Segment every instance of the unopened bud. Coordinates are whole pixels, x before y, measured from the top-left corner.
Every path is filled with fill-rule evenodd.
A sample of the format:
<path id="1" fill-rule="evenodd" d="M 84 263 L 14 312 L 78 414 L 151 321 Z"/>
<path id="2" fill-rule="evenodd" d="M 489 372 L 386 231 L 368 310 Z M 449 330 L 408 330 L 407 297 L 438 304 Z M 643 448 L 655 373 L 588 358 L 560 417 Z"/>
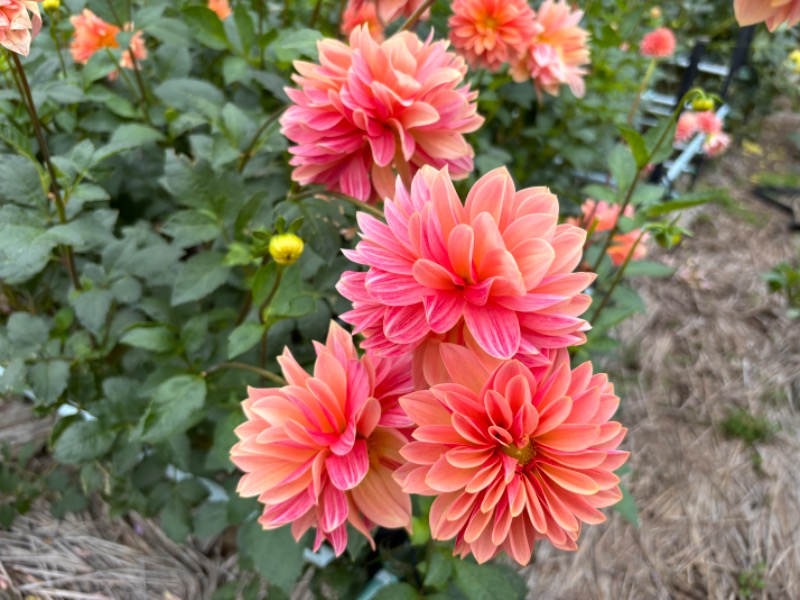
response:
<path id="1" fill-rule="evenodd" d="M 658 7 L 654 7 L 650 10 L 649 14 L 652 19 L 657 19 L 661 17 L 662 16 L 662 12 L 660 8 Z"/>
<path id="2" fill-rule="evenodd" d="M 288 266 L 297 261 L 300 257 L 304 248 L 304 243 L 302 239 L 293 233 L 276 234 L 270 238 L 269 247 L 269 252 L 272 258 L 279 264 Z"/>
<path id="3" fill-rule="evenodd" d="M 695 99 L 692 103 L 692 109 L 698 112 L 703 112 L 713 110 L 715 106 L 714 100 L 710 98 L 705 97 Z"/>
<path id="4" fill-rule="evenodd" d="M 43 0 L 42 7 L 47 11 L 55 11 L 59 9 L 61 5 L 61 0 Z"/>

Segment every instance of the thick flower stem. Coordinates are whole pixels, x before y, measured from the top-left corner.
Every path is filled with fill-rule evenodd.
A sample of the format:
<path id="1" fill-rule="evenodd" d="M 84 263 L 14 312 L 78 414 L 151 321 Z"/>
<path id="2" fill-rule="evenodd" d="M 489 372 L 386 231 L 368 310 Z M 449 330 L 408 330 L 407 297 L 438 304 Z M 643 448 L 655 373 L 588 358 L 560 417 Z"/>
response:
<path id="1" fill-rule="evenodd" d="M 645 231 L 641 231 L 635 242 L 631 247 L 622 264 L 617 271 L 608 291 L 604 295 L 600 304 L 594 312 L 589 320 L 590 323 L 595 323 L 608 303 L 616 288 L 623 276 L 626 269 L 634 254 L 636 249 L 643 238 Z"/>
<path id="2" fill-rule="evenodd" d="M 651 59 L 650 63 L 646 72 L 641 82 L 635 98 L 627 117 L 627 121 L 628 125 L 632 125 L 641 100 L 641 98 L 649 83 L 655 71 L 656 61 L 655 59 Z"/>
<path id="3" fill-rule="evenodd" d="M 64 225 L 67 221 L 66 212 L 58 182 L 56 172 L 49 153 L 49 149 L 45 140 L 25 72 L 17 53 L 9 52 L 14 62 L 15 67 L 23 93 L 23 100 L 27 107 L 43 159 L 51 179 L 50 185 L 60 221 Z M 75 266 L 73 253 L 71 245 L 61 245 L 60 247 L 72 285 L 77 291 L 82 289 Z"/>
<path id="4" fill-rule="evenodd" d="M 427 10 L 434 4 L 436 0 L 427 0 L 424 4 L 419 7 L 400 28 L 399 31 L 406 31 L 412 28 Z"/>

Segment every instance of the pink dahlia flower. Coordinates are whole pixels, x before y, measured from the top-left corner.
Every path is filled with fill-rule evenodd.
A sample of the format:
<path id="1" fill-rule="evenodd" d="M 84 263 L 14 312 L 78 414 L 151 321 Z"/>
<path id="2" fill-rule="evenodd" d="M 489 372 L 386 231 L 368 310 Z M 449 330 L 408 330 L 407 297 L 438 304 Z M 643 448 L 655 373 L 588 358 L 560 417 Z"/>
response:
<path id="1" fill-rule="evenodd" d="M 741 26 L 751 25 L 765 21 L 769 31 L 773 31 L 781 24 L 786 22 L 788 27 L 792 27 L 800 21 L 800 0 L 734 0 L 734 9 L 737 20 Z"/>
<path id="2" fill-rule="evenodd" d="M 731 142 L 731 139 L 729 135 L 723 132 L 710 133 L 706 138 L 703 145 L 703 149 L 707 156 L 711 158 L 715 157 L 725 152 L 728 148 Z"/>
<path id="3" fill-rule="evenodd" d="M 646 243 L 649 237 L 646 232 L 637 244 L 642 231 L 638 228 L 625 233 L 615 234 L 607 250 L 607 254 L 614 266 L 621 266 L 630 253 L 631 261 L 640 260 L 646 257 L 647 253 L 647 248 Z"/>
<path id="4" fill-rule="evenodd" d="M 640 45 L 640 53 L 644 56 L 650 58 L 668 58 L 674 53 L 676 45 L 676 39 L 674 33 L 668 28 L 664 27 L 660 27 L 646 34 L 642 39 Z"/>
<path id="5" fill-rule="evenodd" d="M 682 112 L 677 122 L 674 141 L 677 143 L 685 142 L 692 138 L 699 130 L 698 118 L 696 113 L 689 111 Z"/>
<path id="6" fill-rule="evenodd" d="M 410 521 L 410 499 L 392 478 L 392 472 L 404 462 L 398 451 L 408 440 L 399 429 L 412 424 L 398 404 L 399 397 L 411 389 L 410 358 L 390 360 L 358 356 L 350 334 L 332 322 L 325 346 L 316 342 L 317 358 L 312 376 L 302 369 L 287 349 L 278 360 L 288 384 L 281 388 L 251 389 L 243 407 L 248 420 L 235 431 L 240 440 L 231 451 L 231 460 L 245 473 L 236 491 L 244 497 L 257 496 L 266 507 L 259 521 L 266 530 L 291 523 L 293 534 L 297 540 L 311 527 L 317 528 L 315 550 L 326 538 L 339 556 L 347 546 L 347 522 L 371 540 L 370 529 L 377 525 L 392 528 L 407 527 Z"/>
<path id="7" fill-rule="evenodd" d="M 400 450 L 407 462 L 393 474 L 407 492 L 436 497 L 429 512 L 432 537 L 441 540 L 455 538 L 455 553 L 465 556 L 471 552 L 481 564 L 503 550 L 523 566 L 530 561 L 535 541 L 546 538 L 559 549 L 575 550 L 582 523 L 597 524 L 606 519 L 598 509 L 615 504 L 622 497 L 614 471 L 624 463 L 629 453 L 617 449 L 627 430 L 610 420 L 620 402 L 605 374 L 593 374 L 591 363 L 585 363 L 571 371 L 567 349 L 559 350 L 550 369 L 538 377 L 517 360 L 505 361 L 492 372 L 466 348 L 447 344 L 441 346 L 442 358 L 453 381 L 404 396 L 400 403 L 417 426 L 412 435 L 415 440 Z"/>
<path id="8" fill-rule="evenodd" d="M 453 14 L 449 21 L 449 36 L 454 48 L 466 58 L 472 68 L 484 67 L 494 72 L 498 71 L 503 64 L 525 52 L 536 30 L 534 23 L 534 13 L 525 0 L 455 0 L 452 5 Z"/>
<path id="9" fill-rule="evenodd" d="M 539 8 L 535 20 L 536 33 L 531 39 L 528 49 L 516 60 L 511 63 L 511 73 L 516 81 L 524 81 L 532 78 L 538 92 L 543 91 L 552 95 L 558 95 L 560 86 L 564 84 L 568 85 L 575 97 L 582 97 L 585 92 L 585 84 L 583 78 L 588 71 L 584 67 L 590 63 L 590 55 L 588 43 L 589 33 L 578 25 L 583 16 L 583 12 L 579 10 L 572 11 L 566 0 L 545 0 Z"/>
<path id="10" fill-rule="evenodd" d="M 708 135 L 720 133 L 723 127 L 723 124 L 720 118 L 712 111 L 703 111 L 696 114 L 697 126 L 699 131 Z"/>
<path id="11" fill-rule="evenodd" d="M 380 42 L 385 38 L 383 34 L 384 28 L 378 17 L 377 10 L 374 3 L 357 0 L 350 0 L 342 16 L 341 31 L 343 34 L 349 36 L 358 26 L 363 25 L 367 26 L 372 37 Z"/>
<path id="12" fill-rule="evenodd" d="M 296 145 L 290 148 L 293 179 L 301 184 L 318 183 L 366 202 L 393 196 L 395 173 L 399 174 L 407 186 L 421 165 L 429 164 L 437 168 L 448 167 L 454 179 L 464 178 L 473 170 L 473 152 L 463 135 L 477 129 L 484 120 L 477 113 L 477 92 L 471 92 L 463 80 L 467 69 L 463 58 L 446 51 L 447 41 L 422 41 L 412 32 L 402 32 L 381 43 L 372 38 L 364 24 L 353 31 L 349 46 L 331 39 L 318 42 L 320 65 L 297 61 L 294 66 L 300 74 L 293 77 L 300 89 L 287 89 L 287 93 L 294 103 L 281 118 L 282 132 Z"/>
<path id="13" fill-rule="evenodd" d="M 36 37 L 41 29 L 42 21 L 37 2 L 26 0 L 0 0 L 0 46 L 23 56 L 28 56 L 32 39 Z"/>
<path id="14" fill-rule="evenodd" d="M 577 316 L 587 309 L 592 299 L 581 293 L 595 277 L 591 273 L 572 273 L 581 258 L 586 231 L 569 224 L 557 225 L 559 200 L 544 187 L 516 190 L 506 169 L 496 169 L 476 181 L 463 206 L 446 171 L 424 166 L 414 179 L 410 194 L 399 181 L 394 201 L 385 202 L 387 225 L 364 213 L 357 213 L 362 239 L 354 250 L 345 252 L 350 259 L 369 268 L 367 272 L 345 272 L 336 289 L 352 302 L 354 309 L 341 317 L 367 336 L 361 347 L 386 356 L 401 355 L 441 336 L 458 335 L 464 327 L 483 351 L 496 358 L 539 354 L 542 349 L 563 347 L 583 343 L 588 324 Z"/>
<path id="15" fill-rule="evenodd" d="M 594 224 L 594 232 L 600 232 L 609 231 L 614 228 L 620 215 L 621 206 L 616 204 L 611 204 L 606 201 L 601 201 L 597 202 L 589 197 L 581 206 L 582 218 L 579 223 L 577 219 L 567 221 L 582 227 L 589 230 L 593 222 Z M 632 218 L 634 213 L 633 206 L 628 205 L 623 213 L 625 217 Z"/>

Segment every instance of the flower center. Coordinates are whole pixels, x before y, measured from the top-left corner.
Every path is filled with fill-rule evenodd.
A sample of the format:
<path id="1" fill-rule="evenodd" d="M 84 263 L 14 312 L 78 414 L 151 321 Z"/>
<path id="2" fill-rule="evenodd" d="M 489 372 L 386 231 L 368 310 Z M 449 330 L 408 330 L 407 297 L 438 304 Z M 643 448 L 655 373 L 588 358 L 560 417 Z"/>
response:
<path id="1" fill-rule="evenodd" d="M 483 23 L 485 30 L 494 30 L 497 28 L 498 22 L 496 18 L 492 16 L 487 16 Z"/>
<path id="2" fill-rule="evenodd" d="M 501 447 L 502 451 L 507 455 L 517 460 L 520 465 L 524 466 L 530 463 L 535 456 L 536 452 L 532 442 L 529 441 L 528 444 L 521 448 L 517 447 L 516 445 L 512 445 Z"/>

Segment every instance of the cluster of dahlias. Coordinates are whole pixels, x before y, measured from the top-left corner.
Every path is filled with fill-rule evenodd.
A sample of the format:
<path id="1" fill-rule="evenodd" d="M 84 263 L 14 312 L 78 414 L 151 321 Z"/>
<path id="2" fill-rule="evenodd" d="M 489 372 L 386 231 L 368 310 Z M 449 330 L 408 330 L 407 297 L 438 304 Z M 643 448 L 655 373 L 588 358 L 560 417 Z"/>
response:
<path id="1" fill-rule="evenodd" d="M 621 213 L 625 217 L 634 218 L 634 206 L 629 205 L 621 212 L 621 206 L 603 201 L 598 202 L 590 198 L 582 204 L 581 209 L 582 216 L 578 218 L 569 218 L 567 222 L 597 233 L 608 232 L 615 228 Z M 606 252 L 614 266 L 620 266 L 630 254 L 630 260 L 640 260 L 646 257 L 647 253 L 646 243 L 649 237 L 648 233 L 644 233 L 639 229 L 633 229 L 625 233 L 618 233 L 613 236 Z"/>
<path id="2" fill-rule="evenodd" d="M 116 38 L 121 31 L 119 27 L 105 21 L 88 9 L 84 9 L 80 15 L 72 16 L 70 21 L 74 28 L 70 49 L 74 62 L 85 65 L 93 55 L 100 51 L 119 48 L 119 44 Z M 135 67 L 135 61 L 141 61 L 147 58 L 147 50 L 141 30 L 137 31 L 132 37 L 130 41 L 129 49 L 122 52 L 119 65 L 124 68 L 131 69 Z M 133 31 L 133 23 L 127 23 L 124 27 L 124 31 Z M 116 77 L 116 72 L 109 75 L 112 79 Z"/>
<path id="3" fill-rule="evenodd" d="M 578 25 L 583 15 L 582 11 L 572 10 L 565 0 L 545 0 L 535 12 L 525 0 L 455 0 L 452 5 L 453 14 L 449 21 L 450 39 L 455 49 L 466 58 L 472 68 L 484 68 L 492 72 L 498 72 L 504 64 L 508 64 L 513 78 L 517 81 L 532 80 L 538 93 L 544 92 L 557 96 L 561 85 L 568 85 L 575 96 L 582 97 L 585 91 L 583 79 L 589 62 L 588 33 Z"/>
<path id="4" fill-rule="evenodd" d="M 703 150 L 708 157 L 712 158 L 721 154 L 726 151 L 731 142 L 730 136 L 723 131 L 723 124 L 720 118 L 711 110 L 698 112 L 686 111 L 681 114 L 676 125 L 675 143 L 684 143 L 697 134 L 704 134 Z"/>
<path id="5" fill-rule="evenodd" d="M 385 221 L 358 212 L 361 241 L 346 255 L 366 270 L 345 272 L 337 288 L 354 308 L 340 317 L 364 336 L 361 357 L 350 334 L 333 322 L 325 345 L 316 343 L 317 358 L 311 375 L 302 369 L 287 349 L 278 360 L 288 385 L 280 388 L 250 390 L 244 408 L 248 420 L 235 431 L 240 440 L 231 451 L 232 461 L 245 472 L 237 491 L 244 496 L 257 496 L 265 508 L 259 522 L 267 529 L 290 524 L 296 540 L 312 527 L 316 529 L 315 549 L 327 540 L 338 556 L 347 547 L 347 523 L 370 540 L 373 527 L 411 527 L 411 494 L 434 496 L 429 523 L 434 539 L 455 541 L 455 553 L 483 562 L 504 551 L 522 565 L 529 563 L 536 540 L 547 539 L 558 548 L 574 551 L 582 523 L 601 523 L 605 516 L 598 510 L 621 499 L 616 471 L 629 454 L 617 449 L 627 430 L 611 419 L 620 402 L 606 376 L 594 373 L 589 362 L 572 370 L 567 347 L 582 343 L 589 325 L 581 316 L 591 301 L 583 292 L 595 275 L 576 271 L 587 231 L 570 224 L 558 224 L 558 199 L 545 188 L 517 189 L 505 168 L 480 177 L 462 204 L 447 169 L 422 166 L 408 186 L 398 177 L 393 198 L 384 201 Z"/>

